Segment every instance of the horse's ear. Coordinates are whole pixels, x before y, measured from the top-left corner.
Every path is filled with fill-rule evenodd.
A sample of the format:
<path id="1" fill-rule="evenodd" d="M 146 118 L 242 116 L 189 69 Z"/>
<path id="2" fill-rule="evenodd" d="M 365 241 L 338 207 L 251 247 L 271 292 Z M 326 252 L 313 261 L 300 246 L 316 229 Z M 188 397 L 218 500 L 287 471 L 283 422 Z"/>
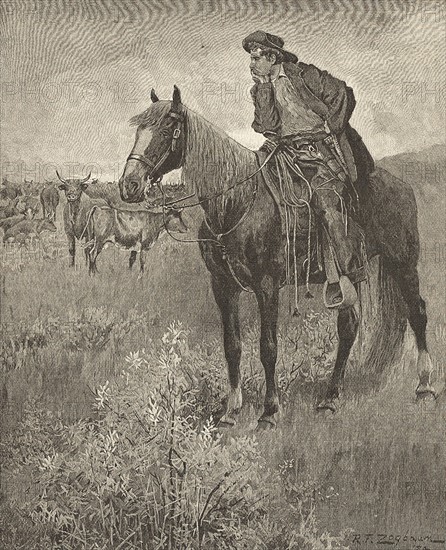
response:
<path id="1" fill-rule="evenodd" d="M 152 88 L 150 93 L 151 101 L 154 103 L 158 101 L 159 101 L 159 99 L 154 89 Z"/>
<path id="2" fill-rule="evenodd" d="M 174 84 L 173 98 L 172 100 L 174 108 L 180 106 L 182 102 L 181 97 L 181 93 L 179 88 L 175 85 Z"/>

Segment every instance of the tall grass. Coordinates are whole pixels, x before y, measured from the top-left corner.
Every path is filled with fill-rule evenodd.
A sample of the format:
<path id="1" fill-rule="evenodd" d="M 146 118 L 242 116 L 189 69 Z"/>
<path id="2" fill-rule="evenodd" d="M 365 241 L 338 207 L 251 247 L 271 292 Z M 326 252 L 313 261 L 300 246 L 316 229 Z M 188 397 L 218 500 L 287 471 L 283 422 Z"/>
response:
<path id="1" fill-rule="evenodd" d="M 182 433 L 193 442 L 199 441 L 207 424 L 212 442 L 231 467 L 238 459 L 243 465 L 250 456 L 253 487 L 261 481 L 269 496 L 254 506 L 246 493 L 245 504 L 258 515 L 249 519 L 243 509 L 228 521 L 232 527 L 219 538 L 232 548 L 300 548 L 358 547 L 352 536 L 339 537 L 342 528 L 350 528 L 357 533 L 407 534 L 440 538 L 446 527 L 444 515 L 446 432 L 444 394 L 429 407 L 415 402 L 416 368 L 412 333 L 407 332 L 404 359 L 392 366 L 387 366 L 372 390 L 362 367 L 363 349 L 357 344 L 348 365 L 340 409 L 335 417 L 316 415 L 313 404 L 323 392 L 333 364 L 336 343 L 334 315 L 324 312 L 319 299 L 301 303 L 302 318 L 293 318 L 288 311 L 288 289 L 282 292 L 278 377 L 282 405 L 277 431 L 251 436 L 263 402 L 263 371 L 259 360 L 256 304 L 250 295 L 242 297 L 243 352 L 242 375 L 245 404 L 236 427 L 221 435 L 212 428 L 211 417 L 218 415 L 226 389 L 226 373 L 219 316 L 210 291 L 209 279 L 196 246 L 175 244 L 165 238 L 152 248 L 143 279 L 127 268 L 128 254 L 110 247 L 98 258 L 99 276 L 89 278 L 80 248 L 75 269 L 70 269 L 66 252 L 47 257 L 24 250 L 1 250 L 5 287 L 2 294 L 1 451 L 3 463 L 24 444 L 37 445 L 18 476 L 2 467 L 2 501 L 0 505 L 0 546 L 6 548 L 94 548 L 93 537 L 110 537 L 110 519 L 87 522 L 80 507 L 77 522 L 65 533 L 59 533 L 57 525 L 44 522 L 36 503 L 47 501 L 39 487 L 45 486 L 64 498 L 76 498 L 62 472 L 81 473 L 82 451 L 88 443 L 98 447 L 110 429 L 122 428 L 126 421 L 97 406 L 98 390 L 130 414 L 138 402 L 145 415 L 151 401 L 141 397 L 152 392 L 160 374 L 160 361 L 171 348 L 162 338 L 171 321 L 180 320 L 189 330 L 186 347 L 181 349 L 179 368 L 188 381 L 192 402 L 187 406 L 197 412 Z M 430 326 L 428 337 L 438 379 L 444 378 L 444 307 L 438 291 L 443 286 L 441 270 L 421 262 L 422 292 L 427 301 Z M 181 463 L 169 458 L 168 438 L 155 447 L 155 438 L 146 449 L 148 460 L 157 453 L 167 482 L 172 460 L 181 474 Z M 193 527 L 189 507 L 199 497 L 196 493 L 179 507 L 191 540 L 199 541 L 204 528 Z M 140 357 L 148 361 L 143 375 L 133 365 L 131 382 L 136 392 L 132 398 L 124 390 L 122 372 Z M 158 518 L 158 541 L 180 539 L 168 507 L 159 513 L 166 513 L 167 532 Z M 137 525 L 118 521 L 114 547 L 132 548 L 124 538 Z M 136 430 L 138 454 L 146 443 L 140 423 L 132 416 L 130 431 Z M 206 498 L 219 481 L 212 477 L 215 472 L 204 467 Z M 127 460 L 134 447 L 120 437 L 118 458 Z M 63 469 L 51 469 L 52 462 L 40 462 L 57 453 Z M 370 341 L 373 324 L 363 328 L 364 346 Z M 149 483 L 149 492 L 137 499 L 158 498 Z M 374 297 L 365 296 L 365 308 L 374 308 Z M 60 250 L 66 251 L 59 217 Z M 132 460 L 132 484 L 139 480 Z M 109 539 L 99 538 L 105 548 L 113 548 Z M 78 438 L 76 445 L 68 445 L 72 433 Z M 201 542 L 210 544 L 207 530 Z M 155 402 L 166 404 L 158 393 Z M 195 461 L 192 448 L 188 460 Z"/>
<path id="2" fill-rule="evenodd" d="M 203 390 L 216 382 L 201 370 L 204 352 L 201 348 L 190 348 L 186 332 L 180 324 L 171 324 L 160 343 L 143 352 L 130 353 L 111 383 L 107 380 L 91 391 L 91 408 L 89 416 L 77 422 L 68 422 L 53 408 L 53 413 L 37 399 L 28 400 L 22 419 L 6 442 L 5 459 L 11 484 L 15 489 L 10 495 L 10 506 L 30 522 L 35 548 L 142 548 L 146 549 L 283 548 L 297 549 L 304 548 L 347 548 L 343 543 L 345 535 L 331 536 L 320 530 L 315 518 L 313 492 L 290 478 L 287 465 L 268 464 L 254 434 L 223 435 L 217 431 Z"/>

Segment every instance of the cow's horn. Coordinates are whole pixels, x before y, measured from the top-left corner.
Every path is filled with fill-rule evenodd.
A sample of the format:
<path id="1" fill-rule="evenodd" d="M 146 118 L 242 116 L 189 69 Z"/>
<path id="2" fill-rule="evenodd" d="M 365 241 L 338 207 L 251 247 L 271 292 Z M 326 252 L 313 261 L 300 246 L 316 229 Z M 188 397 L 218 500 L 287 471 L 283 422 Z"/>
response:
<path id="1" fill-rule="evenodd" d="M 91 176 L 91 171 L 88 176 L 81 181 L 80 183 L 85 183 L 89 180 Z"/>
<path id="2" fill-rule="evenodd" d="M 56 173 L 58 178 L 62 183 L 66 183 L 66 182 L 59 174 L 57 170 L 56 169 Z"/>

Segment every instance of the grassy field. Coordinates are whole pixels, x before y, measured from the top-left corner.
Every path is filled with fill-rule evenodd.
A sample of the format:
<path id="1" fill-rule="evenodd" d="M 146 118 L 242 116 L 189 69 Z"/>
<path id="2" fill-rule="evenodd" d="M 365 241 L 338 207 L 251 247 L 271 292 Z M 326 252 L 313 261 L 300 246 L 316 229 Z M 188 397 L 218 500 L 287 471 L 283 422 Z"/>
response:
<path id="1" fill-rule="evenodd" d="M 322 534 L 338 535 L 342 529 L 351 529 L 344 542 L 345 548 L 375 549 L 386 543 L 400 549 L 430 548 L 434 550 L 446 547 L 438 542 L 446 537 L 446 410 L 444 393 L 433 403 L 416 403 L 414 391 L 416 384 L 416 357 L 412 333 L 408 329 L 402 360 L 387 367 L 373 390 L 364 385 L 360 350 L 357 345 L 348 367 L 341 407 L 335 416 L 316 415 L 314 408 L 315 399 L 323 390 L 335 348 L 327 343 L 323 360 L 315 360 L 316 350 L 306 358 L 305 375 L 288 379 L 277 430 L 256 434 L 260 455 L 271 469 L 280 473 L 297 500 L 310 494 L 315 541 L 286 546 L 284 542 L 269 543 L 268 548 L 341 548 Z M 98 259 L 99 276 L 89 277 L 79 248 L 76 269 L 69 269 L 66 253 L 54 253 L 53 259 L 44 258 L 40 252 L 2 250 L 4 285 L 0 292 L 4 342 L 21 324 L 27 332 L 39 320 L 48 344 L 15 354 L 16 364 L 1 371 L 2 441 L 9 441 L 24 415 L 27 400 L 60 414 L 66 424 L 92 416 L 93 390 L 120 375 L 128 353 L 157 346 L 171 321 L 179 321 L 190 330 L 188 341 L 201 360 L 197 369 L 218 377 L 218 384 L 223 384 L 225 373 L 218 314 L 210 289 L 209 278 L 195 245 L 181 245 L 164 238 L 150 251 L 145 275 L 139 279 L 137 262 L 132 273 L 127 269 L 128 253 L 109 248 Z M 250 373 L 257 387 L 249 396 L 236 427 L 223 434 L 224 442 L 250 434 L 261 409 L 261 368 L 256 341 L 256 309 L 251 296 L 243 296 L 242 315 L 245 346 L 241 365 L 245 374 L 245 394 L 250 387 Z M 446 343 L 444 308 L 444 264 L 427 254 L 420 262 L 422 292 L 427 302 L 430 322 L 429 339 L 439 385 L 444 379 L 444 358 Z M 25 478 L 15 479 L 8 469 L 2 468 L 0 539 L 4 548 L 34 548 L 26 542 L 31 523 L 18 514 L 15 505 L 26 500 L 30 482 Z M 293 351 L 284 343 L 297 330 L 300 320 L 290 316 L 287 290 L 282 295 L 280 364 L 288 375 Z M 318 298 L 302 302 L 302 313 L 317 315 L 326 334 L 334 334 L 334 317 L 324 312 Z M 280 510 L 272 497 L 268 518 L 294 518 L 290 498 Z M 320 346 L 320 333 L 312 340 L 308 340 Z M 89 323 L 100 333 L 89 333 Z M 432 243 L 432 236 L 424 235 L 425 242 Z M 292 527 L 305 530 L 303 523 Z"/>

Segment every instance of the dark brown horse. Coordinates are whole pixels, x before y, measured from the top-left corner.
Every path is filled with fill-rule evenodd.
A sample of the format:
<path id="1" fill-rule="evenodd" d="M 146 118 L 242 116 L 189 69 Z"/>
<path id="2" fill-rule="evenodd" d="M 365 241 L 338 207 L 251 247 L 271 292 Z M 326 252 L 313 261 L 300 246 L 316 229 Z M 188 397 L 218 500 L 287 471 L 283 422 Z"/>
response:
<path id="1" fill-rule="evenodd" d="M 146 183 L 152 184 L 169 171 L 182 167 L 182 178 L 185 183 L 193 186 L 205 213 L 205 220 L 199 232 L 201 254 L 212 277 L 212 288 L 223 322 L 225 356 L 228 364 L 230 390 L 223 422 L 234 423 L 234 415 L 241 409 L 240 366 L 241 348 L 239 318 L 239 297 L 243 287 L 252 289 L 257 299 L 261 319 L 260 356 L 265 370 L 266 388 L 263 414 L 259 420 L 260 425 L 274 424 L 279 405 L 275 381 L 279 290 L 285 278 L 286 257 L 279 210 L 263 179 L 255 153 L 239 144 L 182 104 L 179 88 L 175 87 L 172 101 L 159 101 L 152 89 L 152 105 L 144 112 L 130 120 L 137 128 L 135 144 L 129 156 L 119 184 L 122 199 L 127 202 L 143 202 Z M 430 381 L 432 366 L 426 343 L 426 319 L 425 304 L 420 296 L 417 268 L 419 245 L 414 193 L 408 185 L 382 170 L 377 170 L 361 194 L 362 224 L 365 230 L 367 257 L 381 256 L 381 286 L 379 297 L 380 303 L 390 303 L 385 324 L 373 327 L 376 333 L 374 355 L 382 363 L 395 357 L 408 319 L 416 337 L 418 349 L 418 370 L 419 380 L 416 392 L 419 397 L 434 394 Z M 334 410 L 349 354 L 356 337 L 360 319 L 356 305 L 339 311 L 337 323 L 339 342 L 335 365 L 326 395 L 318 408 Z M 298 265 L 302 266 L 307 250 L 307 220 L 303 211 L 300 215 L 295 243 Z M 403 324 L 397 321 L 400 310 L 390 304 L 392 287 L 397 287 L 406 304 Z M 305 274 L 302 268 L 298 273 L 298 284 L 305 284 Z M 310 282 L 321 283 L 325 277 L 318 277 Z"/>

